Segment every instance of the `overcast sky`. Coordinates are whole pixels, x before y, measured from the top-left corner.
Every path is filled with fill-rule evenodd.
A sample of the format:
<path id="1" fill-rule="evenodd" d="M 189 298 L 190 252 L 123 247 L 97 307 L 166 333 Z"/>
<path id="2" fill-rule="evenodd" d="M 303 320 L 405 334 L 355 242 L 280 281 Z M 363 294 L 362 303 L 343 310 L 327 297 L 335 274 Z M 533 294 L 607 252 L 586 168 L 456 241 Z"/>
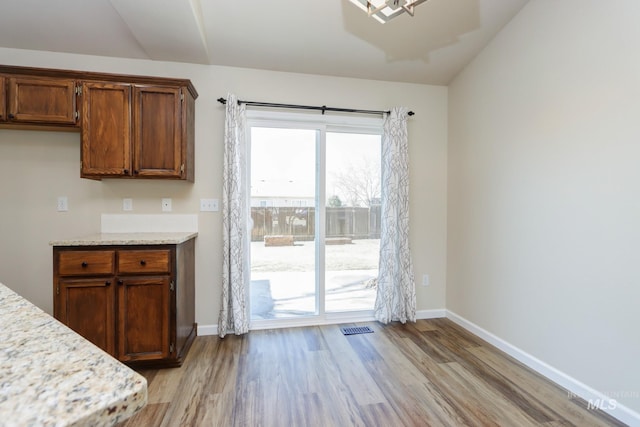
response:
<path id="1" fill-rule="evenodd" d="M 315 196 L 315 156 L 316 130 L 297 129 L 261 128 L 253 127 L 251 135 L 251 197 L 277 197 L 306 198 Z M 380 135 L 340 133 L 328 132 L 326 156 L 327 160 L 327 182 L 326 193 L 327 199 L 336 193 L 333 178 L 339 171 L 361 164 L 365 161 L 380 163 Z M 338 194 L 344 202 L 344 197 Z"/>

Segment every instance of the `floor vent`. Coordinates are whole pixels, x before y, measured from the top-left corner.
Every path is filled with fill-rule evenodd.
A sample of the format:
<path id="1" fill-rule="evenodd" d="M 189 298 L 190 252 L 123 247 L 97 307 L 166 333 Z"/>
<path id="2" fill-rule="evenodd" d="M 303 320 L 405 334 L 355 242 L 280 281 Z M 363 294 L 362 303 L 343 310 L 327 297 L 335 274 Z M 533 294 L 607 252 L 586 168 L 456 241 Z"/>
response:
<path id="1" fill-rule="evenodd" d="M 351 335 L 369 333 L 373 333 L 374 331 L 368 327 L 364 326 L 366 327 L 341 327 L 341 330 L 344 335 Z"/>

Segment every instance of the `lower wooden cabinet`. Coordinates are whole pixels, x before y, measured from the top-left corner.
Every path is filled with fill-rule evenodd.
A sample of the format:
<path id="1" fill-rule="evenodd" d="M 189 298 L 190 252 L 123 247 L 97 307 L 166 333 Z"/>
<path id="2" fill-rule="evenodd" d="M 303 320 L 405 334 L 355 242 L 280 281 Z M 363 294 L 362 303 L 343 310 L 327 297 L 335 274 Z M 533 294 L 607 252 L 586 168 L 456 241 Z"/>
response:
<path id="1" fill-rule="evenodd" d="M 57 311 L 62 314 L 64 318 L 56 317 L 72 329 L 110 354 L 115 356 L 115 314 L 115 293 L 111 278 L 106 279 L 100 278 L 88 278 L 86 279 L 59 279 L 57 286 Z"/>
<path id="2" fill-rule="evenodd" d="M 54 247 L 54 315 L 60 321 L 119 360 L 133 366 L 166 367 L 180 366 L 196 334 L 194 286 L 194 239 L 175 245 Z"/>
<path id="3" fill-rule="evenodd" d="M 119 305 L 118 316 L 118 355 L 121 361 L 127 362 L 141 360 L 169 359 L 173 350 L 173 345 L 170 339 L 170 316 L 171 282 L 169 277 L 163 276 L 151 277 L 129 277 L 118 279 L 118 299 Z"/>

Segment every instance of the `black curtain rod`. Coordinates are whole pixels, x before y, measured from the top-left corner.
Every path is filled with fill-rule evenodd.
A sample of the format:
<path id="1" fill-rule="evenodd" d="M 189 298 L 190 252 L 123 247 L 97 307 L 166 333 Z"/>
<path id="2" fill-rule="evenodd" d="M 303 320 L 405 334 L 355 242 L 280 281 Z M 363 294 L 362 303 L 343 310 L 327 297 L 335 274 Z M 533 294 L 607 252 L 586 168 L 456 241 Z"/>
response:
<path id="1" fill-rule="evenodd" d="M 238 104 L 243 104 L 251 106 L 280 108 L 293 109 L 314 110 L 321 111 L 323 115 L 328 111 L 333 112 L 342 112 L 364 114 L 389 114 L 391 111 L 364 110 L 341 108 L 322 106 L 313 106 L 289 104 L 270 103 L 238 100 Z M 216 100 L 222 104 L 226 104 L 227 100 L 221 97 Z M 407 113 L 410 117 L 415 114 L 412 110 Z"/>

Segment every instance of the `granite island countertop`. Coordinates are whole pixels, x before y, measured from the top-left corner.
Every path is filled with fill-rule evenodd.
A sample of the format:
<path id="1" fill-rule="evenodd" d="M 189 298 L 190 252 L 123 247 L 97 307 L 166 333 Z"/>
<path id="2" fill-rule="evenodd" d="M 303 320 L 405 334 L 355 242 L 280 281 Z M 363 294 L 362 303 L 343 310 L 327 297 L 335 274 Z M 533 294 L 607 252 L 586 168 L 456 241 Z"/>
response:
<path id="1" fill-rule="evenodd" d="M 185 242 L 197 236 L 198 232 L 144 232 L 140 233 L 99 233 L 70 239 L 60 240 L 55 240 L 50 242 L 50 246 L 92 246 L 115 245 L 148 245 L 179 244 Z"/>
<path id="2" fill-rule="evenodd" d="M 145 406 L 147 399 L 147 383 L 145 378 L 107 354 L 5 286 L 0 282 L 0 426 L 111 426 L 128 418 Z"/>

